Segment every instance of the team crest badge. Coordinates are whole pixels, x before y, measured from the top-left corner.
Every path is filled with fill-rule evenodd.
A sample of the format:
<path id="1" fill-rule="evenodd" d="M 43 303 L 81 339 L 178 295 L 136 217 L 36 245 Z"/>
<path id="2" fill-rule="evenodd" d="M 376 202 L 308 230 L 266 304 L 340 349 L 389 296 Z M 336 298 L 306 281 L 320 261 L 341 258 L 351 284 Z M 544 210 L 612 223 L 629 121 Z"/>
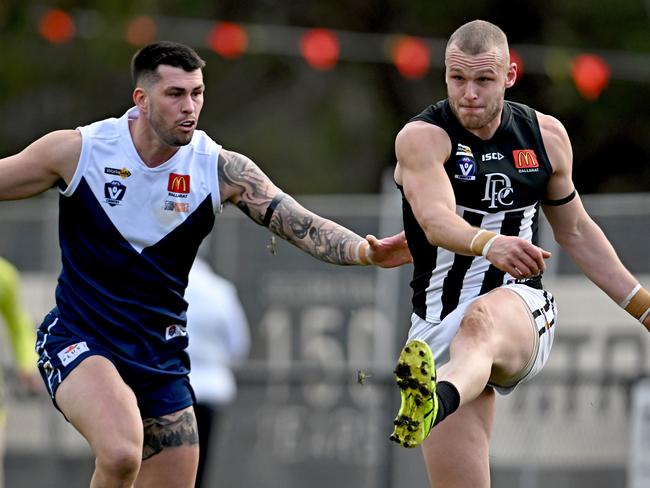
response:
<path id="1" fill-rule="evenodd" d="M 464 181 L 474 181 L 476 178 L 477 166 L 471 147 L 458 143 L 455 155 L 457 156 L 454 178 Z"/>
<path id="2" fill-rule="evenodd" d="M 126 190 L 126 186 L 114 179 L 113 181 L 106 183 L 104 189 L 105 202 L 111 206 L 115 206 L 120 204 L 124 196 Z"/>

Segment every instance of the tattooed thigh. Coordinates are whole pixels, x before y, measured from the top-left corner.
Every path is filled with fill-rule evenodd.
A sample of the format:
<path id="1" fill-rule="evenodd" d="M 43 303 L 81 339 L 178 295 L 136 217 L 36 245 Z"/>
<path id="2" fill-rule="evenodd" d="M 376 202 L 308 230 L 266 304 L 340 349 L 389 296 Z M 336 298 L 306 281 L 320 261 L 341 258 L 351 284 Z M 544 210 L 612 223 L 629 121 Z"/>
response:
<path id="1" fill-rule="evenodd" d="M 143 420 L 144 430 L 143 460 L 148 459 L 160 453 L 163 449 L 191 445 L 198 445 L 198 433 L 195 415 L 192 408 L 190 408 L 159 417 L 150 418 Z"/>

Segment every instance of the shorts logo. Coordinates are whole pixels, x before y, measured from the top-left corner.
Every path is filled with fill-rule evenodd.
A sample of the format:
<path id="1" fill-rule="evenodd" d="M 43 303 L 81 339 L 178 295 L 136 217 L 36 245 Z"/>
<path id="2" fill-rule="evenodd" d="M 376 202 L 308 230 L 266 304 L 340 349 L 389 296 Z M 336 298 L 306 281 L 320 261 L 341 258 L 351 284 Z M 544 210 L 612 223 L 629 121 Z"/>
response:
<path id="1" fill-rule="evenodd" d="M 524 149 L 522 150 L 513 150 L 514 165 L 520 173 L 535 172 L 539 172 L 539 164 L 534 150 L 530 149 Z"/>
<path id="2" fill-rule="evenodd" d="M 85 341 L 70 345 L 61 351 L 57 354 L 63 366 L 67 366 L 69 364 L 82 354 L 85 352 L 89 351 L 89 349 L 86 342 Z"/>
<path id="3" fill-rule="evenodd" d="M 110 181 L 112 182 L 105 183 L 104 193 L 106 200 L 104 201 L 111 206 L 115 206 L 120 204 L 124 196 L 126 190 L 126 186 L 116 180 Z"/>
<path id="4" fill-rule="evenodd" d="M 185 194 L 185 195 L 190 193 L 190 175 L 184 175 L 173 173 L 169 174 L 168 187 L 168 191 L 173 193 L 180 194 Z"/>
<path id="5" fill-rule="evenodd" d="M 166 328 L 166 332 L 165 336 L 166 340 L 170 340 L 177 337 L 183 337 L 187 336 L 187 331 L 185 327 L 180 325 L 171 325 Z"/>
<path id="6" fill-rule="evenodd" d="M 126 168 L 119 169 L 115 168 L 105 167 L 104 172 L 106 174 L 115 175 L 119 176 L 123 179 L 125 179 L 131 176 L 133 174 Z"/>

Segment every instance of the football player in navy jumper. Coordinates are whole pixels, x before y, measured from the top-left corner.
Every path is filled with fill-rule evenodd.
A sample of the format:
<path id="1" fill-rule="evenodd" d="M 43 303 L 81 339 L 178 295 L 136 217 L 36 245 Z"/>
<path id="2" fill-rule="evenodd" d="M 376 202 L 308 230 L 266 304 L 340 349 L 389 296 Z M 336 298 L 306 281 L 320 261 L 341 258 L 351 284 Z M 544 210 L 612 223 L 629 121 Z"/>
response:
<path id="1" fill-rule="evenodd" d="M 20 153 L 0 160 L 0 200 L 27 198 L 58 185 L 60 193 L 60 243 L 63 263 L 56 292 L 56 306 L 45 318 L 37 334 L 38 367 L 56 406 L 89 443 L 97 460 L 90 487 L 144 487 L 193 488 L 198 460 L 197 428 L 193 409 L 194 397 L 188 378 L 185 286 L 199 246 L 225 202 L 235 204 L 254 221 L 324 262 L 345 265 L 374 263 L 383 267 L 396 266 L 412 260 L 402 234 L 380 240 L 368 235 L 366 240 L 348 229 L 308 211 L 281 190 L 246 156 L 224 149 L 196 126 L 204 101 L 203 61 L 191 48 L 177 43 L 157 42 L 141 49 L 132 59 L 133 107 L 120 117 L 103 120 L 72 130 L 53 131 L 34 142 Z"/>

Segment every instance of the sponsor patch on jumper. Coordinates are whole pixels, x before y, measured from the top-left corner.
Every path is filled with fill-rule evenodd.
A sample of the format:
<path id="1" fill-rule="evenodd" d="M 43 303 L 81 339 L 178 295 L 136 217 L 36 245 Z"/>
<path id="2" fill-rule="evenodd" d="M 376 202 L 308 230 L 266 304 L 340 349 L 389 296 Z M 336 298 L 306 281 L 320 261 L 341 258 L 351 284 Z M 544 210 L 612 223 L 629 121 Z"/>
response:
<path id="1" fill-rule="evenodd" d="M 539 170 L 539 164 L 534 150 L 530 149 L 523 149 L 521 150 L 513 150 L 513 154 L 514 164 L 517 169 L 519 173 L 538 172 Z"/>
<path id="2" fill-rule="evenodd" d="M 482 162 L 491 161 L 498 161 L 502 159 L 504 159 L 505 156 L 499 152 L 494 152 L 490 153 L 482 154 L 481 159 Z"/>
<path id="3" fill-rule="evenodd" d="M 166 328 L 166 340 L 170 340 L 177 337 L 182 337 L 187 336 L 187 331 L 185 327 L 180 325 L 171 325 Z"/>
<path id="4" fill-rule="evenodd" d="M 167 200 L 164 203 L 163 209 L 167 211 L 182 212 L 189 212 L 190 207 L 189 203 L 185 202 L 176 202 Z"/>
<path id="5" fill-rule="evenodd" d="M 105 167 L 104 172 L 106 174 L 120 176 L 120 178 L 125 179 L 131 176 L 133 174 L 126 168 L 122 168 L 120 169 L 108 167 Z"/>
<path id="6" fill-rule="evenodd" d="M 471 148 L 471 147 L 459 143 L 457 144 L 457 148 L 456 155 L 459 156 L 470 156 L 468 157 L 474 158 Z"/>
<path id="7" fill-rule="evenodd" d="M 67 346 L 65 349 L 57 353 L 58 356 L 63 366 L 67 366 L 69 364 L 85 352 L 89 351 L 89 349 L 86 342 L 85 341 Z"/>
<path id="8" fill-rule="evenodd" d="M 185 195 L 190 193 L 190 175 L 171 173 L 168 180 L 168 187 L 167 189 L 171 196 L 181 195 Z"/>

